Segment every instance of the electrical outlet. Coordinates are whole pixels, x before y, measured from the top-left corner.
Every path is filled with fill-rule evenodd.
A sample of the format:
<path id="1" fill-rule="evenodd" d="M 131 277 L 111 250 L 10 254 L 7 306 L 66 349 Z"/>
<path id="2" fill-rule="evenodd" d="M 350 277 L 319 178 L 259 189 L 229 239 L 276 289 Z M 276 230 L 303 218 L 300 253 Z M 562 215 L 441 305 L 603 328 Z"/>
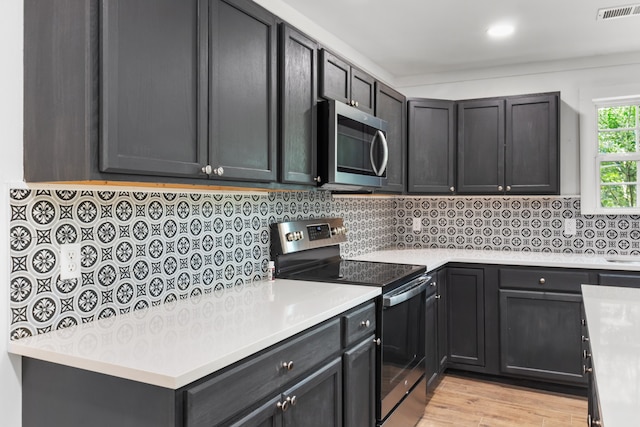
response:
<path id="1" fill-rule="evenodd" d="M 80 279 L 81 276 L 80 259 L 81 244 L 64 244 L 60 246 L 60 279 L 63 280 Z"/>
<path id="2" fill-rule="evenodd" d="M 420 232 L 422 228 L 421 223 L 421 219 L 419 218 L 413 218 L 412 229 L 413 232 Z"/>
<path id="3" fill-rule="evenodd" d="M 564 228 L 564 235 L 567 236 L 572 236 L 576 234 L 576 219 L 574 218 L 567 218 L 565 219 Z"/>

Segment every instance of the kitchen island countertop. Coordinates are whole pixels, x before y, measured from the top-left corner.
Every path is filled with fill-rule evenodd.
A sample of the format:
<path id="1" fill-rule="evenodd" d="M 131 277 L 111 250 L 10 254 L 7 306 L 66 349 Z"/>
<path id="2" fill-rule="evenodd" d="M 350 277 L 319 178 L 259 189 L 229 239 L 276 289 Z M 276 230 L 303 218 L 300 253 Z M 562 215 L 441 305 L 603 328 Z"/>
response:
<path id="1" fill-rule="evenodd" d="M 373 287 L 277 279 L 273 282 L 261 281 L 242 286 L 214 290 L 209 294 L 193 297 L 156 306 L 10 342 L 8 348 L 11 353 L 172 389 L 177 389 L 221 369 L 380 295 L 380 287 Z"/>
<path id="2" fill-rule="evenodd" d="M 589 334 L 594 374 L 600 405 L 602 426 L 617 427 L 637 425 L 636 417 L 640 403 L 640 289 L 604 286 L 582 285 L 582 291 Z"/>

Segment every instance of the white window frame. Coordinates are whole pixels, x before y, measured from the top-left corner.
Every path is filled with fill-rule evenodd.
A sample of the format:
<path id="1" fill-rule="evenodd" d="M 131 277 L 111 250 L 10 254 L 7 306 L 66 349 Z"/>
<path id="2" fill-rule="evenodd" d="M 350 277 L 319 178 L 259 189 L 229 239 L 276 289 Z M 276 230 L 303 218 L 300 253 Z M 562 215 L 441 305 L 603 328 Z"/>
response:
<path id="1" fill-rule="evenodd" d="M 581 214 L 640 214 L 640 207 L 618 208 L 610 208 L 602 207 L 600 199 L 601 194 L 600 185 L 600 162 L 604 161 L 627 160 L 635 160 L 640 161 L 640 146 L 636 153 L 613 154 L 599 154 L 598 129 L 598 108 L 620 105 L 640 104 L 640 85 L 622 85 L 613 87 L 597 88 L 581 91 L 580 102 L 580 142 Z M 637 134 L 636 139 L 640 138 Z"/>

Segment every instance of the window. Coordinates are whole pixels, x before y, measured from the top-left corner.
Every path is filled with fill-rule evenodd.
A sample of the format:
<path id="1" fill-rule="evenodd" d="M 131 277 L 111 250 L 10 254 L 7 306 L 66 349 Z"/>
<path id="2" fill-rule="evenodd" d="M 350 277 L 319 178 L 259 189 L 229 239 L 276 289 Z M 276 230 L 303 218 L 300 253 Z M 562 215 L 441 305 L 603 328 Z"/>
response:
<path id="1" fill-rule="evenodd" d="M 602 208 L 639 208 L 638 192 L 640 188 L 638 181 L 638 164 L 640 160 L 640 101 L 628 102 L 605 104 L 596 105 L 597 117 L 597 137 L 598 149 L 596 159 L 596 168 L 599 178 L 598 206 Z"/>
<path id="2" fill-rule="evenodd" d="M 640 161 L 640 84 L 623 85 L 588 89 L 580 93 L 580 169 L 581 213 L 586 214 L 640 214 L 640 176 L 638 172 Z"/>

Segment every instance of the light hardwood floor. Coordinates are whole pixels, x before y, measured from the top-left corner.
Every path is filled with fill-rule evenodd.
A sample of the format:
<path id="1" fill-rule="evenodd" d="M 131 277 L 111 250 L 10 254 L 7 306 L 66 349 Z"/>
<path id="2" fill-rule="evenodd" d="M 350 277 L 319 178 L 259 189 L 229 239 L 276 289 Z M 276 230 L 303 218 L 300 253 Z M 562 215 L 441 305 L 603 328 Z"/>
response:
<path id="1" fill-rule="evenodd" d="M 423 418 L 416 427 L 449 426 L 494 426 L 499 427 L 528 426 L 587 426 L 587 398 L 536 390 L 447 374 L 443 378 L 428 403 Z"/>

